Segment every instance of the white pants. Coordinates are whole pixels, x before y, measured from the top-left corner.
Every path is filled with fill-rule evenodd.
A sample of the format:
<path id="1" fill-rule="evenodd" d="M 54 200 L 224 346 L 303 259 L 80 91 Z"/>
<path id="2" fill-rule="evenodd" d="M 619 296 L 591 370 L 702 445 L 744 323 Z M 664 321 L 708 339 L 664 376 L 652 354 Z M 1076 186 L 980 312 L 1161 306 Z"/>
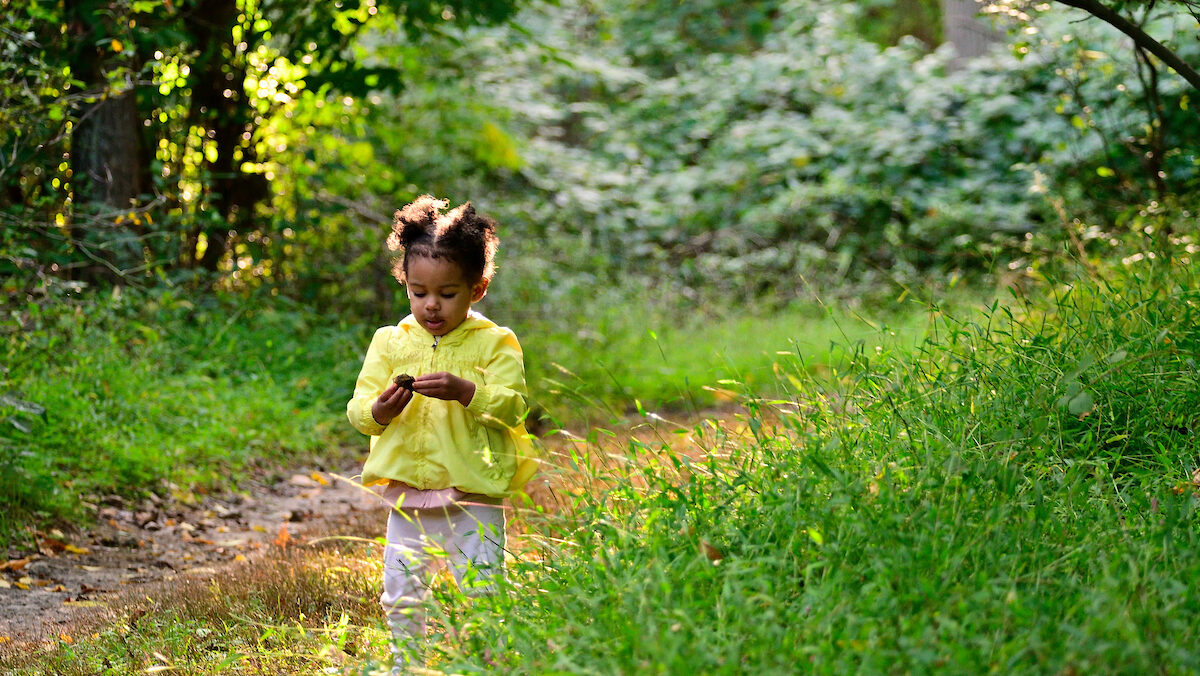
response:
<path id="1" fill-rule="evenodd" d="M 473 500 L 469 498 L 455 507 L 426 509 L 392 509 L 389 515 L 384 560 L 384 589 L 381 602 L 394 638 L 398 643 L 411 645 L 425 635 L 426 626 L 426 604 L 430 594 L 430 584 L 438 563 L 445 560 L 461 590 L 470 597 L 495 592 L 495 578 L 503 575 L 505 535 L 505 515 L 498 499 Z"/>

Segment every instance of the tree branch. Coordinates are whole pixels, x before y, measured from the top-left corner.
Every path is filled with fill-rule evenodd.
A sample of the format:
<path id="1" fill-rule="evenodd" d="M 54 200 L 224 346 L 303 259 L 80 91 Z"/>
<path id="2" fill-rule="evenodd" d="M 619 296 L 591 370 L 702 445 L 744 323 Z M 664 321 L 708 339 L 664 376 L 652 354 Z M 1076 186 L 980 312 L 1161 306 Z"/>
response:
<path id="1" fill-rule="evenodd" d="M 1156 56 L 1186 80 L 1196 91 L 1200 94 L 1200 73 L 1186 63 L 1173 51 L 1156 40 L 1136 25 L 1098 0 L 1056 0 L 1060 3 L 1083 10 L 1111 25 L 1132 39 L 1138 46 Z"/>

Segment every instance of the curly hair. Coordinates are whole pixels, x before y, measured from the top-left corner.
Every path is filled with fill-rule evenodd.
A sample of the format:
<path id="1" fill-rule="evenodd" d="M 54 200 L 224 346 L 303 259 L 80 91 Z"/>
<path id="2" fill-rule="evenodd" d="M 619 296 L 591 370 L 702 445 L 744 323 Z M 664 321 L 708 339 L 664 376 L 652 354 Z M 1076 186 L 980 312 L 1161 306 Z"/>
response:
<path id="1" fill-rule="evenodd" d="M 474 283 L 491 279 L 494 274 L 494 258 L 499 242 L 496 232 L 497 223 L 488 216 L 478 214 L 469 201 L 442 214 L 449 201 L 423 195 L 396 211 L 391 233 L 387 239 L 388 249 L 398 254 L 392 268 L 395 279 L 405 284 L 408 261 L 411 255 L 446 260 L 458 265 L 469 282 Z"/>

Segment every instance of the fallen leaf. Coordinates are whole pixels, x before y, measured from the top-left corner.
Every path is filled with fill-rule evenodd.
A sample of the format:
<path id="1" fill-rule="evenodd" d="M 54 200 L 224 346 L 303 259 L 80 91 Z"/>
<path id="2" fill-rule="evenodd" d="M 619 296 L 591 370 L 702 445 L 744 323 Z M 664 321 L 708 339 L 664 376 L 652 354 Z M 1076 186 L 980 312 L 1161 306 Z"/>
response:
<path id="1" fill-rule="evenodd" d="M 86 554 L 91 553 L 89 549 L 68 544 L 64 546 L 65 551 L 75 554 Z"/>
<path id="2" fill-rule="evenodd" d="M 235 556 L 233 560 L 236 562 L 243 562 L 247 561 L 247 559 L 244 555 L 240 554 L 239 554 Z"/>
<path id="3" fill-rule="evenodd" d="M 329 481 L 322 475 L 318 472 L 314 472 L 309 476 L 323 487 L 329 485 Z"/>
<path id="4" fill-rule="evenodd" d="M 287 530 L 286 523 L 281 525 L 279 531 L 274 543 L 281 548 L 286 548 L 291 538 Z"/>
<path id="5" fill-rule="evenodd" d="M 267 530 L 264 526 L 258 525 L 254 525 L 253 527 L 252 525 L 252 530 L 263 533 L 267 532 Z"/>
<path id="6" fill-rule="evenodd" d="M 10 560 L 0 564 L 0 571 L 7 570 L 12 570 L 17 571 L 22 569 L 32 561 L 29 557 L 24 557 L 26 558 Z"/>
<path id="7" fill-rule="evenodd" d="M 218 503 L 214 505 L 214 508 L 217 513 L 217 515 L 223 518 L 233 518 L 240 517 L 241 513 L 240 509 L 230 509 Z"/>
<path id="8" fill-rule="evenodd" d="M 720 560 L 724 557 L 724 553 L 716 547 L 705 541 L 701 540 L 700 545 L 702 551 L 709 560 L 716 561 Z"/>
<path id="9" fill-rule="evenodd" d="M 6 580 L 0 577 L 0 589 L 10 589 L 13 585 Z"/>

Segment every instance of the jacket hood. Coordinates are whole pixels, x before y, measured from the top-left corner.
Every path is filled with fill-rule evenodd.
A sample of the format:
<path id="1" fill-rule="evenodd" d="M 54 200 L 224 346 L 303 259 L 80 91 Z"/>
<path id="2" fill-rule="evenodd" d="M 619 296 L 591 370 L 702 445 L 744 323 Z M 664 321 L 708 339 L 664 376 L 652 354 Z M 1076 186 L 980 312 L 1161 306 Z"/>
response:
<path id="1" fill-rule="evenodd" d="M 443 336 L 441 340 L 447 340 L 451 342 L 455 342 L 465 336 L 469 331 L 497 328 L 497 324 L 472 309 L 462 323 L 449 333 Z M 415 331 L 428 332 L 424 327 L 419 324 L 414 315 L 410 314 L 398 323 L 401 328 L 409 332 Z"/>

